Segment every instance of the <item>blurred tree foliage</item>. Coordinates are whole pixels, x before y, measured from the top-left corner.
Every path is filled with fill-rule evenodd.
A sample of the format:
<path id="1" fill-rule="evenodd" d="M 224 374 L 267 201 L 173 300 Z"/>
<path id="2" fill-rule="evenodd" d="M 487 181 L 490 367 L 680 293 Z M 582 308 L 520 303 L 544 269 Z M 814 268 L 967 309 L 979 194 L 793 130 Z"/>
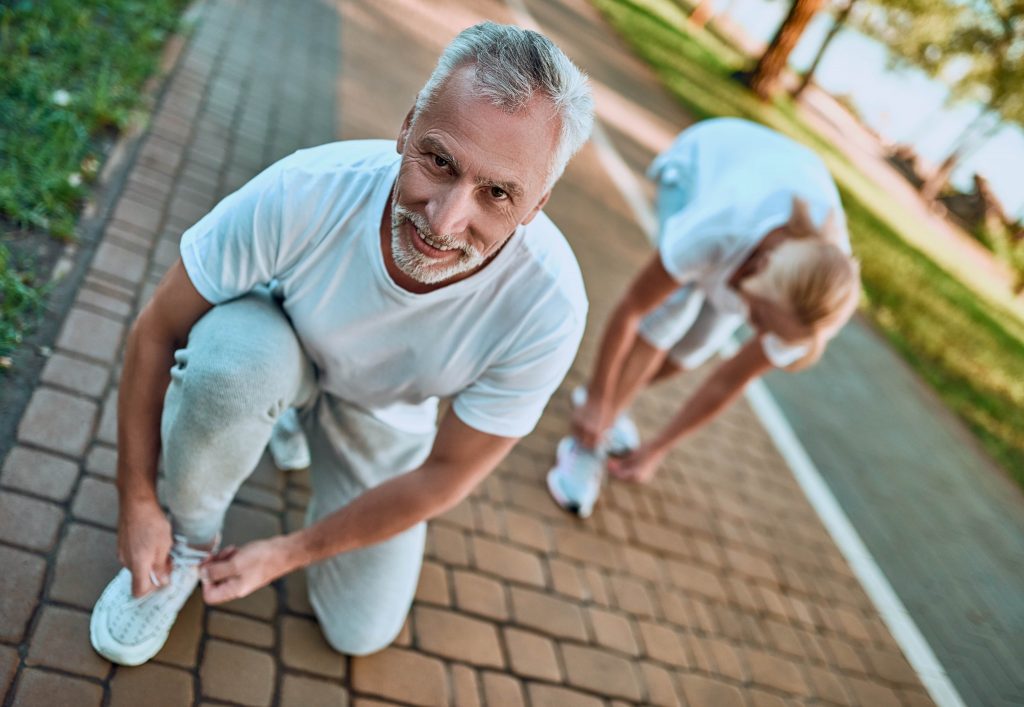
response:
<path id="1" fill-rule="evenodd" d="M 871 0 L 875 11 L 865 14 L 860 23 L 862 30 L 890 47 L 893 65 L 914 65 L 945 82 L 950 88 L 950 102 L 975 101 L 980 107 L 979 114 L 964 130 L 955 142 L 947 158 L 922 187 L 922 192 L 928 199 L 936 196 L 959 161 L 1006 122 L 1024 125 L 1024 0 Z"/>

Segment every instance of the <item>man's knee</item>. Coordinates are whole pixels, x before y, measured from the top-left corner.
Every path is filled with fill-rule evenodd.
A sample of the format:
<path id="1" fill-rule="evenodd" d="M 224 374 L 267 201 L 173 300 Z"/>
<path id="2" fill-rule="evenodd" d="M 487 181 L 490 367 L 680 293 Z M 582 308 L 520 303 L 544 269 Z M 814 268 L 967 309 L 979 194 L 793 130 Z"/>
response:
<path id="1" fill-rule="evenodd" d="M 273 368 L 268 362 L 230 355 L 215 355 L 205 352 L 197 356 L 191 356 L 178 364 L 176 374 L 180 375 L 179 408 L 187 413 L 193 421 L 201 425 L 212 424 L 214 429 L 223 427 L 236 419 L 268 414 L 273 418 L 283 410 L 287 403 L 276 389 Z"/>
<path id="2" fill-rule="evenodd" d="M 215 308 L 196 324 L 190 333 L 188 346 L 176 354 L 176 364 L 172 375 L 180 384 L 178 392 L 182 406 L 192 414 L 206 411 L 219 422 L 255 412 L 275 416 L 294 401 L 284 399 L 294 395 L 305 375 L 307 364 L 304 352 L 287 319 L 276 304 L 266 296 L 253 295 Z"/>
<path id="3" fill-rule="evenodd" d="M 391 621 L 369 620 L 349 622 L 339 622 L 336 617 L 322 614 L 320 610 L 315 608 L 323 635 L 330 646 L 339 653 L 354 656 L 363 656 L 378 652 L 389 646 L 400 633 L 404 621 L 405 613 L 400 621 Z"/>

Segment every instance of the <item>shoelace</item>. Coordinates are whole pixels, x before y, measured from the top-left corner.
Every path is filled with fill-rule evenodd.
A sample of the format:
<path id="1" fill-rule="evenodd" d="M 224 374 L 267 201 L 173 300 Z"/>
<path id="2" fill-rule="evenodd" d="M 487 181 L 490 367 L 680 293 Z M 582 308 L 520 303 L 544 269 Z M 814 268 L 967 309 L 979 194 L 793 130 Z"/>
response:
<path id="1" fill-rule="evenodd" d="M 174 571 L 183 568 L 191 568 L 196 567 L 203 561 L 216 551 L 220 543 L 220 535 L 216 538 L 211 550 L 202 550 L 190 547 L 185 536 L 178 534 L 173 534 L 174 542 L 170 551 L 170 555 L 172 559 L 172 576 Z M 161 602 L 168 596 L 167 592 L 176 588 L 180 584 L 172 581 L 141 597 L 132 599 L 141 606 Z"/>
<path id="2" fill-rule="evenodd" d="M 212 547 L 210 550 L 201 550 L 189 546 L 187 539 L 182 535 L 176 533 L 173 537 L 174 543 L 171 549 L 170 554 L 175 563 L 184 566 L 195 566 L 199 564 L 210 556 L 215 553 L 220 543 L 220 536 L 216 538 Z"/>

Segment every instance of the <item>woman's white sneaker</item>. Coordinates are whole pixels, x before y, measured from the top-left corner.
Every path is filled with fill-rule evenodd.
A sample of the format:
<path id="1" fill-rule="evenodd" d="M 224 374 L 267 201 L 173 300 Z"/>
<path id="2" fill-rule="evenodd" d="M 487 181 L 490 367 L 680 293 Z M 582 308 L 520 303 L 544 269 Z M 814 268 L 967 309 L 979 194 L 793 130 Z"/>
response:
<path id="1" fill-rule="evenodd" d="M 122 568 L 106 588 L 95 605 L 90 622 L 90 637 L 93 648 L 104 658 L 121 665 L 134 666 L 144 663 L 156 655 L 163 646 L 179 612 L 199 582 L 199 564 L 212 553 L 190 548 L 183 537 L 175 535 L 175 543 L 171 551 L 172 569 L 167 585 L 138 598 L 131 596 L 131 574 L 127 568 Z"/>
<path id="2" fill-rule="evenodd" d="M 547 484 L 549 491 L 558 505 L 582 518 L 589 517 L 599 496 L 605 472 L 605 459 L 602 453 L 582 448 L 573 437 L 565 437 L 560 442 L 557 449 L 555 466 L 547 474 Z"/>
<path id="3" fill-rule="evenodd" d="M 638 428 L 627 412 L 623 412 L 616 419 L 611 428 L 606 431 L 603 447 L 606 454 L 613 457 L 621 457 L 629 455 L 640 446 L 640 436 Z M 573 408 L 579 408 L 584 404 L 587 398 L 587 392 L 584 387 L 580 386 L 572 390 L 571 401 Z"/>

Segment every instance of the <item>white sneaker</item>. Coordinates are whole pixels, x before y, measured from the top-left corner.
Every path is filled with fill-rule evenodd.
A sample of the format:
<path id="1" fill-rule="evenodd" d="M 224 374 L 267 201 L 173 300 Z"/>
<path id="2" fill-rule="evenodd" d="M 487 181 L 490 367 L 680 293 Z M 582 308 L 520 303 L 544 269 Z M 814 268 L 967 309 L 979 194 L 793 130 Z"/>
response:
<path id="1" fill-rule="evenodd" d="M 626 456 L 636 450 L 640 445 L 640 436 L 638 428 L 626 411 L 617 417 L 612 426 L 606 433 L 603 445 L 608 456 L 617 457 Z M 571 401 L 573 408 L 578 408 L 586 402 L 587 392 L 584 387 L 580 386 L 572 390 Z"/>
<path id="2" fill-rule="evenodd" d="M 190 548 L 183 537 L 177 535 L 171 551 L 172 569 L 168 584 L 139 598 L 132 597 L 131 587 L 132 577 L 128 568 L 122 568 L 108 585 L 95 605 L 91 618 L 90 631 L 91 644 L 97 653 L 114 663 L 129 666 L 141 665 L 158 653 L 165 643 L 175 619 L 199 581 L 199 564 L 213 552 Z"/>
<path id="3" fill-rule="evenodd" d="M 602 453 L 583 448 L 570 436 L 562 439 L 557 446 L 556 463 L 547 476 L 547 484 L 549 491 L 558 505 L 582 518 L 590 517 L 600 492 L 605 472 L 605 459 Z"/>
<path id="4" fill-rule="evenodd" d="M 295 408 L 289 408 L 278 419 L 274 425 L 268 445 L 270 453 L 276 467 L 282 471 L 289 471 L 303 469 L 309 467 L 311 463 L 311 455 L 307 439 L 302 429 Z"/>

